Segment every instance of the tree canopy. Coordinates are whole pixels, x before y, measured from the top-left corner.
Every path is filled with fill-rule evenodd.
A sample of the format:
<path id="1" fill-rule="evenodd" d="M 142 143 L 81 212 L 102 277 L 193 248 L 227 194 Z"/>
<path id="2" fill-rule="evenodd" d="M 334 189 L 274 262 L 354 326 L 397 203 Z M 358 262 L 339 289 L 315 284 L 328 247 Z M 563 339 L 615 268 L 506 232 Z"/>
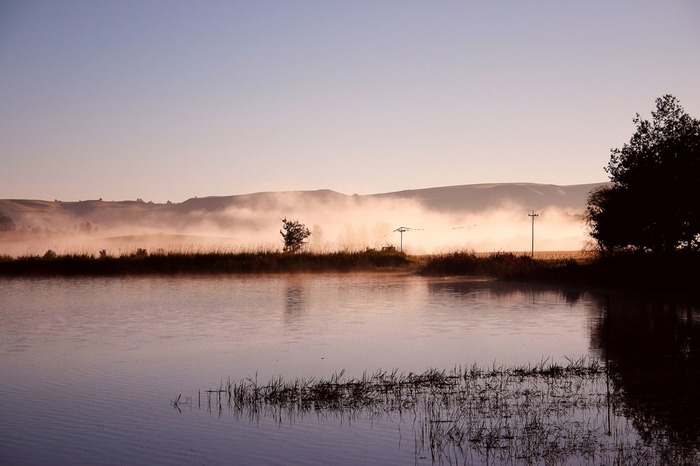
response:
<path id="1" fill-rule="evenodd" d="M 677 98 L 671 95 L 665 95 L 656 100 L 656 110 L 652 112 L 651 121 L 642 118 L 638 113 L 633 121 L 637 127 L 629 142 L 623 145 L 621 149 L 612 149 L 609 163 L 605 169 L 613 183 L 592 193 L 588 198 L 587 219 L 591 235 L 603 251 L 611 252 L 627 249 L 650 252 L 668 252 L 682 250 L 698 250 L 700 246 L 700 121 L 687 114 Z"/>
<path id="2" fill-rule="evenodd" d="M 296 220 L 289 220 L 286 218 L 282 219 L 283 224 L 283 228 L 280 232 L 284 241 L 284 252 L 298 252 L 301 248 L 305 239 L 311 235 L 311 233 L 305 225 Z"/>

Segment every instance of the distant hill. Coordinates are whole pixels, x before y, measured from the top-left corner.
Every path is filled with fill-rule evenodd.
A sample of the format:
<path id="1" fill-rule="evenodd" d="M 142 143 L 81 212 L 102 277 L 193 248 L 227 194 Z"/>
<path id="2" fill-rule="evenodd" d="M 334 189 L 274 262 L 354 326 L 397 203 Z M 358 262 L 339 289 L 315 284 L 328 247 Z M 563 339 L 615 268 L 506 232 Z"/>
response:
<path id="1" fill-rule="evenodd" d="M 270 244 L 279 241 L 279 220 L 284 217 L 297 218 L 310 226 L 317 225 L 316 234 L 311 237 L 318 241 L 322 237 L 331 244 L 372 244 L 394 241 L 390 234 L 396 228 L 407 224 L 426 232 L 453 229 L 480 224 L 483 235 L 493 239 L 494 233 L 486 233 L 486 227 L 502 236 L 502 231 L 512 227 L 510 218 L 527 218 L 526 213 L 532 210 L 549 212 L 550 226 L 554 221 L 580 224 L 589 192 L 606 183 L 597 183 L 566 186 L 530 183 L 495 183 L 428 188 L 367 195 L 348 195 L 329 190 L 270 192 L 192 198 L 180 203 L 155 203 L 138 200 L 115 201 L 89 200 L 74 202 L 5 199 L 0 201 L 0 212 L 12 219 L 18 230 L 55 233 L 98 233 L 101 237 L 112 236 L 142 238 L 142 235 L 182 235 L 220 237 L 232 242 L 252 244 Z M 509 240 L 502 239 L 492 247 L 511 247 Z M 572 241 L 581 242 L 570 229 L 565 235 Z M 490 247 L 485 238 L 478 244 L 483 248 Z M 434 241 L 437 234 L 429 234 Z"/>
<path id="2" fill-rule="evenodd" d="M 556 207 L 564 209 L 585 210 L 588 192 L 606 183 L 583 184 L 563 186 L 546 184 L 524 183 L 505 183 L 503 184 L 476 184 L 411 190 L 374 195 L 378 197 L 409 199 L 417 200 L 426 207 L 443 211 L 461 211 L 482 212 L 489 209 L 501 207 L 505 204 L 519 205 L 525 208 L 538 210 L 547 207 Z"/>
<path id="3" fill-rule="evenodd" d="M 528 183 L 496 183 L 427 188 L 368 195 L 348 195 L 329 190 L 278 192 L 264 192 L 226 196 L 215 196 L 191 198 L 181 203 L 155 203 L 138 200 L 114 201 L 90 200 L 73 202 L 5 199 L 0 201 L 0 211 L 14 220 L 17 226 L 64 227 L 76 222 L 90 221 L 97 224 L 148 224 L 159 218 L 173 218 L 179 215 L 186 215 L 196 212 L 214 213 L 232 208 L 258 210 L 268 210 L 284 203 L 283 199 L 293 197 L 296 204 L 343 204 L 351 201 L 357 204 L 365 204 L 377 199 L 406 200 L 415 201 L 426 208 L 443 212 L 481 212 L 506 205 L 518 205 L 524 208 L 537 210 L 547 207 L 584 211 L 588 193 L 593 189 L 606 183 L 570 185 L 559 185 Z"/>

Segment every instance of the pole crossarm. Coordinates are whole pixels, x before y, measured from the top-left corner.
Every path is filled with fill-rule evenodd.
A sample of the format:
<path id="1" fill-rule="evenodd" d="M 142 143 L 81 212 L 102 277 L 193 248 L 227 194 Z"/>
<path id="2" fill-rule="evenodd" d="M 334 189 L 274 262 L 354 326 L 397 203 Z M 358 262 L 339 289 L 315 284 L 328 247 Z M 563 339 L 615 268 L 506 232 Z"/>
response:
<path id="1" fill-rule="evenodd" d="M 403 252 L 403 247 L 402 249 L 403 241 L 403 233 L 409 231 L 419 231 L 423 229 L 412 228 L 403 226 L 402 226 L 392 231 L 395 232 L 399 232 L 400 234 L 400 251 Z"/>

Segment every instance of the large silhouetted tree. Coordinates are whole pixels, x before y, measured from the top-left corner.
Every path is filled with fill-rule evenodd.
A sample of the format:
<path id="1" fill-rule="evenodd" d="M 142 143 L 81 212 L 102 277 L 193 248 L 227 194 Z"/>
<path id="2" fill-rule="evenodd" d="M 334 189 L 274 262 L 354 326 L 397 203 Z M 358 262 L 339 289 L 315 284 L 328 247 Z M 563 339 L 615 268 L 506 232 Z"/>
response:
<path id="1" fill-rule="evenodd" d="M 282 220 L 283 224 L 283 228 L 280 232 L 284 241 L 284 252 L 298 252 L 301 248 L 305 239 L 311 235 L 311 233 L 305 225 L 295 220 L 288 220 L 285 218 Z"/>
<path id="2" fill-rule="evenodd" d="M 656 111 L 652 111 L 652 121 L 642 119 L 638 113 L 634 120 L 636 130 L 629 142 L 620 149 L 613 149 L 606 171 L 609 175 L 612 184 L 594 191 L 588 198 L 587 219 L 591 235 L 603 251 L 611 252 L 628 249 L 650 252 L 666 252 L 682 250 L 698 250 L 700 246 L 700 120 L 693 118 L 685 112 L 678 99 L 670 95 L 666 95 L 656 100 Z"/>

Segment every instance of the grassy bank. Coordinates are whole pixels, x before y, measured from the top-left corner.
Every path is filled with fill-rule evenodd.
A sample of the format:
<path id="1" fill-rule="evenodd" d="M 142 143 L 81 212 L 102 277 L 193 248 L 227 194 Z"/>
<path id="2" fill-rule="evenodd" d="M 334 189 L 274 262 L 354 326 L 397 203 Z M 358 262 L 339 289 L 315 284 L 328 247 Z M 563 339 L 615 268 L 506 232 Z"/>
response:
<path id="1" fill-rule="evenodd" d="M 430 276 L 483 276 L 510 281 L 534 282 L 594 287 L 608 287 L 635 290 L 696 294 L 700 292 L 698 285 L 698 270 L 700 270 L 700 254 L 684 254 L 657 255 L 633 253 L 606 256 L 588 255 L 575 259 L 566 257 L 546 259 L 537 259 L 524 254 L 498 253 L 483 255 L 466 252 L 455 252 L 427 257 L 419 273 Z"/>
<path id="2" fill-rule="evenodd" d="M 151 253 L 144 249 L 139 249 L 132 253 L 118 256 L 83 254 L 72 254 L 58 255 L 50 251 L 41 256 L 0 257 L 0 275 L 75 275 L 184 274 L 255 273 L 309 273 L 367 271 L 386 271 L 415 270 L 418 266 L 416 259 L 400 252 L 370 250 L 359 252 L 337 252 L 324 254 L 306 253 L 295 254 L 265 251 L 228 253 L 212 252 L 179 253 L 162 251 Z"/>
<path id="3" fill-rule="evenodd" d="M 130 253 L 112 257 L 103 251 L 99 254 L 57 254 L 49 250 L 43 255 L 27 255 L 18 257 L 0 256 L 0 275 L 11 276 L 98 275 L 260 273 L 307 273 L 380 271 L 389 272 L 415 272 L 425 276 L 444 277 L 487 277 L 502 280 L 596 287 L 608 287 L 666 292 L 698 293 L 697 272 L 700 268 L 700 254 L 649 255 L 645 254 L 620 254 L 612 256 L 580 255 L 576 257 L 562 255 L 545 258 L 532 257 L 528 254 L 501 252 L 486 254 L 470 252 L 455 252 L 422 256 L 412 256 L 396 251 L 381 251 L 370 249 L 358 252 L 302 253 L 295 254 L 269 251 L 235 252 L 191 252 L 163 251 L 149 252 L 143 248 Z"/>

